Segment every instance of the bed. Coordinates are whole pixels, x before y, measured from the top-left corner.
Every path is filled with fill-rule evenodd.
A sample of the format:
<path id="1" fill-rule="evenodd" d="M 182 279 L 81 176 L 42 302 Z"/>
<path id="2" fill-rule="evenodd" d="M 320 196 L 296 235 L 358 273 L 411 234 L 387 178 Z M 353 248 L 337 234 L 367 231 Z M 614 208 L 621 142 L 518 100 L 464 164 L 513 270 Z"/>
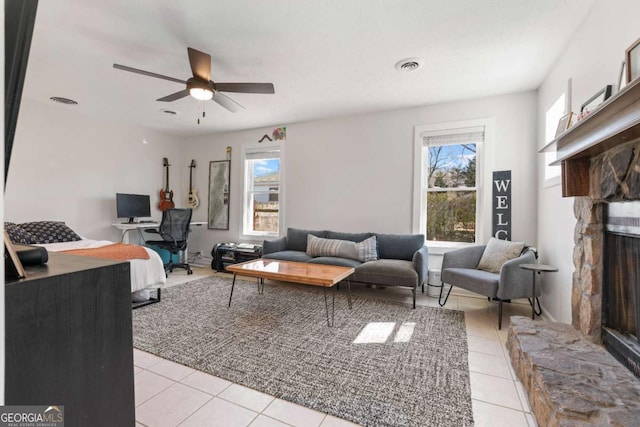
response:
<path id="1" fill-rule="evenodd" d="M 71 254 L 101 257 L 99 248 L 106 248 L 124 244 L 103 240 L 93 240 L 80 236 L 62 222 L 56 221 L 40 221 L 18 224 L 6 222 L 5 229 L 14 243 L 30 244 L 43 247 L 50 252 L 67 252 Z M 132 301 L 139 303 L 150 300 L 159 301 L 160 297 L 159 289 L 166 284 L 166 276 L 162 259 L 157 252 L 149 248 L 135 245 L 124 245 L 145 253 L 149 259 L 128 258 L 131 268 L 131 283 Z M 156 298 L 151 299 L 151 290 L 158 290 Z M 97 253 L 90 254 L 95 249 Z"/>

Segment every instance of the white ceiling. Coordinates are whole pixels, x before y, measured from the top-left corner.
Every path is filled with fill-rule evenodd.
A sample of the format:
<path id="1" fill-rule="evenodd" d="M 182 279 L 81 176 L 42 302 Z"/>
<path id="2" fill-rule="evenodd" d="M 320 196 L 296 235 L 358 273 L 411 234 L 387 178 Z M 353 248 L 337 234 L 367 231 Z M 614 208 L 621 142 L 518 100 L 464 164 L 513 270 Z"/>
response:
<path id="1" fill-rule="evenodd" d="M 342 115 L 388 110 L 537 89 L 596 0 L 236 0 L 232 1 L 162 0 L 40 0 L 23 97 L 47 103 L 52 96 L 67 97 L 80 102 L 74 107 L 55 105 L 104 119 L 128 122 L 179 135 L 190 136 L 267 126 L 276 126 Z M 190 97 L 166 104 L 154 100 L 184 88 L 179 84 L 114 69 L 116 63 L 185 80 L 191 76 L 187 55 L 188 46 L 211 54 L 213 82 L 273 82 L 275 95 L 227 93 L 247 109 L 233 114 L 211 101 L 203 104 Z M 424 66 L 413 72 L 399 72 L 393 67 L 397 61 L 410 57 L 422 57 Z M 207 116 L 197 125 L 197 112 L 204 105 Z M 180 112 L 178 117 L 160 113 L 164 107 Z"/>

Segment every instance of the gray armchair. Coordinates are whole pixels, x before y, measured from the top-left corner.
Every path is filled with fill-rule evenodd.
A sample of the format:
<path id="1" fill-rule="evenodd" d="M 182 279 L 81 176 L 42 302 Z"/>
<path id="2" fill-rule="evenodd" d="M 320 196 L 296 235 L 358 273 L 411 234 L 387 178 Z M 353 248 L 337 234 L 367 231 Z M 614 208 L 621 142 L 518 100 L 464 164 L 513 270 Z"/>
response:
<path id="1" fill-rule="evenodd" d="M 497 300 L 499 305 L 499 329 L 501 329 L 502 317 L 502 302 L 517 298 L 537 298 L 541 294 L 540 289 L 536 287 L 536 295 L 532 294 L 531 272 L 520 268 L 521 264 L 534 263 L 537 256 L 534 248 L 526 247 L 521 255 L 504 263 L 501 268 L 499 273 L 495 273 L 477 269 L 486 245 L 476 245 L 446 252 L 444 255 L 441 274 L 442 286 L 440 290 L 439 304 L 444 307 L 454 286 L 486 296 L 490 299 Z M 444 283 L 451 285 L 443 301 Z M 532 299 L 530 303 L 536 302 Z"/>

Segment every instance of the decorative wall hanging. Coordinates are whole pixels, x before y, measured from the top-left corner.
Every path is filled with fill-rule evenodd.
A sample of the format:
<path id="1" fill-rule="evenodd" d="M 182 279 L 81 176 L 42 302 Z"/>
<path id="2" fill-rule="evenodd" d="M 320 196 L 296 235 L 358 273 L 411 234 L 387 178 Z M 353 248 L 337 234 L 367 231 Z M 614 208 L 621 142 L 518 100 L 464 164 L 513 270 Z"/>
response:
<path id="1" fill-rule="evenodd" d="M 211 229 L 229 230 L 229 212 L 230 172 L 230 160 L 223 160 L 221 161 L 211 161 L 209 173 L 209 196 L 208 219 L 208 228 Z"/>
<path id="2" fill-rule="evenodd" d="M 511 241 L 511 171 L 493 171 L 493 186 L 492 225 L 492 236 L 498 239 L 507 240 Z"/>
<path id="3" fill-rule="evenodd" d="M 281 127 L 274 129 L 272 135 L 274 140 L 278 141 L 279 140 L 286 140 L 286 127 Z"/>

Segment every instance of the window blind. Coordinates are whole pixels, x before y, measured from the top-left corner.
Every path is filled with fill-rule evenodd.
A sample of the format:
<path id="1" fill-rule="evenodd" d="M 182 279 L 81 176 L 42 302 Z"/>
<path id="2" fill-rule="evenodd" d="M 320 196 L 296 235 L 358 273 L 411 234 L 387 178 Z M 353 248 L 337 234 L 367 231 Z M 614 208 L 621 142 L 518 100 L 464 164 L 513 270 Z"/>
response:
<path id="1" fill-rule="evenodd" d="M 257 160 L 276 159 L 280 158 L 280 150 L 276 148 L 277 149 L 254 149 L 256 150 L 250 149 L 245 152 L 245 159 L 250 160 Z"/>
<path id="2" fill-rule="evenodd" d="M 453 129 L 448 129 L 440 131 L 431 131 L 422 133 L 423 146 L 450 145 L 459 144 L 480 143 L 484 141 L 484 126 L 476 127 Z"/>

